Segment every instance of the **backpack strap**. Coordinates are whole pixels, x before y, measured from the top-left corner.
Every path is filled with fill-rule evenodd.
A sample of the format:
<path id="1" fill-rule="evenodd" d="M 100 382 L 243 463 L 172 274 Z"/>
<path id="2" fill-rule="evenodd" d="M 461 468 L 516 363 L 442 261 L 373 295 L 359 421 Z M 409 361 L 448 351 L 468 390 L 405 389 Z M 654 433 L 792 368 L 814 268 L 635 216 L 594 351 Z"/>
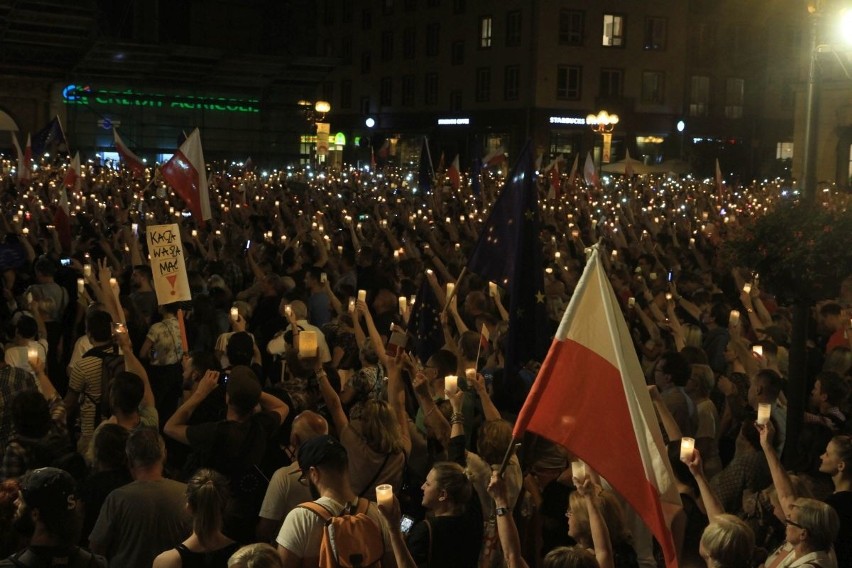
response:
<path id="1" fill-rule="evenodd" d="M 355 514 L 367 514 L 370 505 L 370 501 L 364 498 L 359 497 L 358 502 L 356 509 Z"/>
<path id="2" fill-rule="evenodd" d="M 330 511 L 323 506 L 313 501 L 300 504 L 299 507 L 307 509 L 313 512 L 322 519 L 325 524 L 328 524 L 333 516 Z"/>

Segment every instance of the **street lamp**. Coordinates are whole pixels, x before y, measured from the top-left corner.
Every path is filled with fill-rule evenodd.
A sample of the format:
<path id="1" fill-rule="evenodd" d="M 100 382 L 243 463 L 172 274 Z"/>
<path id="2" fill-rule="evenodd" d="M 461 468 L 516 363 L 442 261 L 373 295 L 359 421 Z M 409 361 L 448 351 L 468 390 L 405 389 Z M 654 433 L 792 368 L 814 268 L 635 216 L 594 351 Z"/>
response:
<path id="1" fill-rule="evenodd" d="M 619 120 L 618 114 L 609 114 L 606 110 L 600 110 L 597 115 L 593 114 L 589 114 L 586 118 L 586 124 L 594 131 L 601 134 L 603 140 L 601 156 L 601 164 L 610 162 L 612 133 Z"/>

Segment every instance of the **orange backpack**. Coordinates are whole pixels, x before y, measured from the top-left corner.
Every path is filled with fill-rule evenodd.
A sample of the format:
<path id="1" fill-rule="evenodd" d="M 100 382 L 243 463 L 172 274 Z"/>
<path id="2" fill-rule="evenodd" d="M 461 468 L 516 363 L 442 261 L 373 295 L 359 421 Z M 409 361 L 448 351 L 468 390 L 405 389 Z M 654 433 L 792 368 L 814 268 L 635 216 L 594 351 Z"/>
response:
<path id="1" fill-rule="evenodd" d="M 315 502 L 303 503 L 299 506 L 311 510 L 323 520 L 324 526 L 318 561 L 319 568 L 365 568 L 370 567 L 381 568 L 381 561 L 385 551 L 382 531 L 380 526 L 366 514 L 369 507 L 369 500 L 360 497 L 355 512 L 350 514 L 344 511 L 341 515 L 333 515 L 323 506 Z"/>

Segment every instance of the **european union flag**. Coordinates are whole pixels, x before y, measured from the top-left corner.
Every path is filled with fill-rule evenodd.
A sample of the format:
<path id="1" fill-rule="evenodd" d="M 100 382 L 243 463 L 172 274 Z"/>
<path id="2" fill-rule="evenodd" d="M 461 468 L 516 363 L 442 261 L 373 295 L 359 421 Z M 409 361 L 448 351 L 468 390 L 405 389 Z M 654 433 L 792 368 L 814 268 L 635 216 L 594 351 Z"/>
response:
<path id="1" fill-rule="evenodd" d="M 40 158 L 46 151 L 51 150 L 55 147 L 60 150 L 67 153 L 67 142 L 61 125 L 58 117 L 54 117 L 45 127 L 33 134 L 31 142 L 32 154 L 35 159 Z"/>
<path id="2" fill-rule="evenodd" d="M 542 361 L 547 352 L 550 326 L 547 317 L 543 278 L 542 245 L 540 241 L 538 195 L 531 142 L 527 142 L 518 159 L 479 236 L 479 240 L 468 262 L 468 270 L 497 283 L 509 292 L 509 328 L 505 370 L 514 374 L 531 359 Z"/>
<path id="3" fill-rule="evenodd" d="M 432 184 L 433 172 L 434 172 L 431 160 L 431 155 L 428 144 L 428 140 L 425 136 L 422 143 L 420 158 L 418 177 L 418 186 L 421 193 L 427 193 L 430 191 Z"/>
<path id="4" fill-rule="evenodd" d="M 444 337 L 440 317 L 441 307 L 428 281 L 424 278 L 416 297 L 414 308 L 409 320 L 408 327 L 409 334 L 414 337 L 414 351 L 421 362 L 425 364 L 432 355 L 444 346 Z"/>

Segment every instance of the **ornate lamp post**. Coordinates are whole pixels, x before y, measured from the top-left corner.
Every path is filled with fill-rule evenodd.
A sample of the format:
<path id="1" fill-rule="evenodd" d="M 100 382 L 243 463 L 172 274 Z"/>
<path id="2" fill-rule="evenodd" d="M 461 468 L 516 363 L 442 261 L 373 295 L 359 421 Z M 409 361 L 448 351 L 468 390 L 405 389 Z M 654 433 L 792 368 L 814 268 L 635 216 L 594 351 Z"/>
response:
<path id="1" fill-rule="evenodd" d="M 606 110 L 600 110 L 597 115 L 593 114 L 589 114 L 586 118 L 586 123 L 593 131 L 602 135 L 603 142 L 601 156 L 601 164 L 610 162 L 612 133 L 619 120 L 618 114 L 609 114 Z"/>

